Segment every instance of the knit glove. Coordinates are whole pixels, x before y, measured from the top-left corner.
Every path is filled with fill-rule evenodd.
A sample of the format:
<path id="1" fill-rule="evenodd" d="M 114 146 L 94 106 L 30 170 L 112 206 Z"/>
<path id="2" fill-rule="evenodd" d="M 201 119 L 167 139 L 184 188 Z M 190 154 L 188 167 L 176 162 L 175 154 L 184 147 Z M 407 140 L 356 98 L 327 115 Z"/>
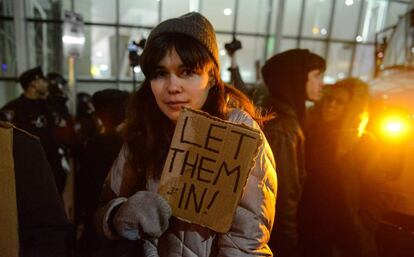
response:
<path id="1" fill-rule="evenodd" d="M 166 200 L 158 194 L 148 191 L 138 191 L 125 202 L 117 211 L 114 217 L 113 222 L 114 227 L 119 235 L 130 240 L 136 240 L 141 238 L 144 233 L 146 237 L 153 238 L 159 238 L 166 230 L 168 228 L 169 222 L 172 212 L 170 207 Z"/>
<path id="2" fill-rule="evenodd" d="M 159 257 L 158 251 L 157 248 L 158 243 L 157 240 L 151 240 L 144 239 L 143 242 L 142 246 L 143 252 L 142 252 L 144 257 Z"/>

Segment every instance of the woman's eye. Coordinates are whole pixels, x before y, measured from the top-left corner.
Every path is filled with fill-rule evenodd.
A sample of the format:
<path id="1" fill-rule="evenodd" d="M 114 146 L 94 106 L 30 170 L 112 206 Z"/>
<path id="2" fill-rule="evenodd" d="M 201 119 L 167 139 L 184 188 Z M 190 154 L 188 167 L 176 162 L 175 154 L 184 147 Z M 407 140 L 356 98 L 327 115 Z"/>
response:
<path id="1" fill-rule="evenodd" d="M 158 72 L 157 70 L 154 74 L 154 78 L 161 78 L 167 76 L 167 72 L 160 70 Z"/>
<path id="2" fill-rule="evenodd" d="M 194 70 L 190 69 L 185 69 L 183 70 L 182 71 L 182 75 L 185 76 L 191 76 L 195 74 L 196 72 Z"/>

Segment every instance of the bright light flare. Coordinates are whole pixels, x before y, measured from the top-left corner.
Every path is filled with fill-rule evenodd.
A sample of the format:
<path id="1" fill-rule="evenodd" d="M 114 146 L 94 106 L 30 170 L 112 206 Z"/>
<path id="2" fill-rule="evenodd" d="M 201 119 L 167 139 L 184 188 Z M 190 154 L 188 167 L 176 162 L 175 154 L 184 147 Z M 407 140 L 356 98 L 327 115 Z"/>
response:
<path id="1" fill-rule="evenodd" d="M 230 16 L 232 13 L 232 9 L 228 8 L 226 8 L 223 10 L 223 14 L 226 16 Z"/>
<path id="2" fill-rule="evenodd" d="M 66 44 L 67 44 L 84 45 L 85 41 L 85 37 L 81 36 L 82 37 L 78 37 L 72 36 L 64 35 L 62 38 L 63 43 Z"/>
<path id="3" fill-rule="evenodd" d="M 345 3 L 346 6 L 350 6 L 354 4 L 354 1 L 352 0 L 346 0 Z"/>
<path id="4" fill-rule="evenodd" d="M 399 138 L 403 137 L 409 133 L 411 129 L 410 123 L 408 119 L 407 118 L 395 115 L 396 116 L 391 116 L 384 119 L 381 126 L 382 131 L 383 135 L 389 138 Z"/>
<path id="5" fill-rule="evenodd" d="M 397 121 L 398 122 L 394 121 L 390 121 L 390 122 L 386 124 L 386 129 L 391 132 L 396 133 L 397 133 L 401 132 L 403 127 L 401 123 Z"/>

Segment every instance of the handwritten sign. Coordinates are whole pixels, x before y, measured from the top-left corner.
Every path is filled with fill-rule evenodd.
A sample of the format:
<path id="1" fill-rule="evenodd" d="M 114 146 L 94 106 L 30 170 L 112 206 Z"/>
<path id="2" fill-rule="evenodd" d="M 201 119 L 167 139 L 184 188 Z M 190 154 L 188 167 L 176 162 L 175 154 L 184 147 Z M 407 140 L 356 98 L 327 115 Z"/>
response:
<path id="1" fill-rule="evenodd" d="M 258 131 L 244 125 L 229 122 L 210 116 L 203 112 L 185 108 L 179 117 L 162 175 L 158 192 L 168 201 L 172 208 L 174 216 L 189 222 L 199 224 L 221 233 L 227 232 L 230 228 L 234 213 L 251 169 L 254 165 L 254 159 L 261 144 L 261 137 Z"/>

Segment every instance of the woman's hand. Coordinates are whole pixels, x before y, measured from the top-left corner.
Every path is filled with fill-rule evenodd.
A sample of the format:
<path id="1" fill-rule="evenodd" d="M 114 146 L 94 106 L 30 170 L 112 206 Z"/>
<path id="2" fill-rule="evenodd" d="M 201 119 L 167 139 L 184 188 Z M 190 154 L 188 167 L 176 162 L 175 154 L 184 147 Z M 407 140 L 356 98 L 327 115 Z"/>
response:
<path id="1" fill-rule="evenodd" d="M 158 238 L 167 230 L 172 212 L 170 207 L 166 200 L 158 194 L 148 191 L 139 191 L 131 196 L 117 211 L 113 220 L 113 224 L 116 230 L 119 235 L 130 240 L 136 240 L 142 237 L 143 234 L 151 238 Z"/>

